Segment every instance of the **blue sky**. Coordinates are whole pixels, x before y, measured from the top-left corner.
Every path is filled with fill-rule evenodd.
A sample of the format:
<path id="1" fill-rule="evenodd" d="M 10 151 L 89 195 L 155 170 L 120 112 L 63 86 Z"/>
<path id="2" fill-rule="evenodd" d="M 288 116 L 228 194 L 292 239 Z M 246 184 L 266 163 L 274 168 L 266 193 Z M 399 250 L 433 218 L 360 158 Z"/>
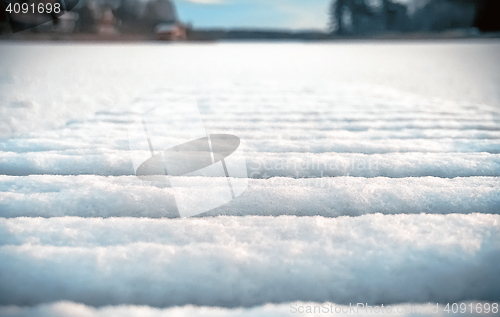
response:
<path id="1" fill-rule="evenodd" d="M 266 28 L 279 29 L 283 28 L 290 29 L 307 29 L 326 30 L 328 26 L 328 11 L 332 0 L 174 0 L 180 20 L 184 22 L 191 22 L 194 27 L 227 28 Z"/>

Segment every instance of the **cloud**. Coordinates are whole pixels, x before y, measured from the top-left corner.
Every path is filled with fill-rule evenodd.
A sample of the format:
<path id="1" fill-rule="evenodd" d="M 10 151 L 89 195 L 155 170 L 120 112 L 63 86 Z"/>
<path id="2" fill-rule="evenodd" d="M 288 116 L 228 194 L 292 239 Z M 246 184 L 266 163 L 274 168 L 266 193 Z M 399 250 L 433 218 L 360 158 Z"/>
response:
<path id="1" fill-rule="evenodd" d="M 277 9 L 285 14 L 287 18 L 286 23 L 283 27 L 300 30 L 315 29 L 323 31 L 327 30 L 329 22 L 329 16 L 331 1 L 310 1 L 306 2 L 290 0 L 281 0 L 279 1 L 275 1 Z"/>
<path id="2" fill-rule="evenodd" d="M 189 2 L 197 4 L 211 5 L 216 4 L 220 4 L 225 2 L 227 0 L 180 0 L 182 1 Z"/>

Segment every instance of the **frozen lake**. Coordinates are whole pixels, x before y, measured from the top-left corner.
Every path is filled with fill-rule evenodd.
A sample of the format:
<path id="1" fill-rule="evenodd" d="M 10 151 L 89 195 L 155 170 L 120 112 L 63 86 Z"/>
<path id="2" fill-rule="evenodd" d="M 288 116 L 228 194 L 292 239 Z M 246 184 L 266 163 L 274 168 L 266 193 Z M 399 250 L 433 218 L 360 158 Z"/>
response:
<path id="1" fill-rule="evenodd" d="M 83 313 L 92 316 L 115 314 L 233 316 L 294 316 L 293 307 L 312 305 L 389 304 L 402 308 L 400 316 L 412 315 L 405 303 L 500 302 L 500 132 L 500 41 L 469 40 L 465 41 L 294 43 L 146 44 L 42 44 L 0 43 L 0 263 L 0 315 L 28 316 Z M 238 136 L 245 151 L 249 181 L 247 190 L 233 201 L 194 218 L 179 219 L 171 187 L 135 178 L 128 142 L 127 126 L 150 109 L 187 97 L 197 100 L 207 133 L 226 133 Z M 163 135 L 173 142 L 183 138 L 181 128 Z M 184 110 L 174 103 L 169 109 L 174 117 Z M 181 116 L 179 127 L 190 126 Z"/>

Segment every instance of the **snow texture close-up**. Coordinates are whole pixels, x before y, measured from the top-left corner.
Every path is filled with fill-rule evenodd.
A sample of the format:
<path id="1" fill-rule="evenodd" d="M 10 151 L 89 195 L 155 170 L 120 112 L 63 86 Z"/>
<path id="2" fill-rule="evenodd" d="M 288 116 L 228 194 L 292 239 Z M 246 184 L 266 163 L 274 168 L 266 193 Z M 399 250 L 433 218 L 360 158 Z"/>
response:
<path id="1" fill-rule="evenodd" d="M 446 316 L 445 303 L 490 306 L 500 302 L 500 94 L 492 82 L 500 82 L 499 41 L 381 43 L 371 44 L 362 42 L 326 44 L 292 43 L 261 43 L 105 45 L 0 43 L 0 275 L 0 316 L 327 316 L 372 316 L 367 310 L 348 311 L 349 305 L 392 306 L 394 316 Z M 206 134 L 230 134 L 239 138 L 248 178 L 248 188 L 230 202 L 193 217 L 181 218 L 176 202 L 210 186 L 210 193 L 203 197 L 207 206 L 216 205 L 214 197 L 226 190 L 226 183 L 212 184 L 209 176 L 180 176 L 177 188 L 164 181 L 145 181 L 135 176 L 134 162 L 141 154 L 129 144 L 129 127 L 150 110 L 163 106 L 172 123 L 164 129 L 164 117 L 150 118 L 147 126 L 163 143 L 178 144 L 191 135 L 194 123 L 184 116 L 182 102 L 186 98 L 196 100 Z M 228 182 L 246 179 L 240 174 L 229 177 Z M 468 316 L 495 316 L 492 311 Z"/>

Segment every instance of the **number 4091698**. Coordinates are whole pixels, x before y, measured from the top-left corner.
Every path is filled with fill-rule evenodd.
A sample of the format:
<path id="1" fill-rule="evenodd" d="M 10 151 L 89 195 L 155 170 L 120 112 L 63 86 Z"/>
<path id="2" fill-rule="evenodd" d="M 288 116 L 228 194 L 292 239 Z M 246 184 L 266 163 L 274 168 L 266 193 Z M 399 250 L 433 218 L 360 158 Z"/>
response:
<path id="1" fill-rule="evenodd" d="M 48 14 L 52 13 L 56 13 L 56 14 L 61 12 L 61 3 L 55 3 L 54 4 L 48 3 L 40 3 L 36 5 L 35 3 L 27 4 L 29 3 L 18 4 L 20 3 L 8 3 L 6 8 L 6 12 L 13 13 L 37 13 L 41 14 L 48 13 Z"/>
<path id="2" fill-rule="evenodd" d="M 449 304 L 449 303 L 445 306 L 444 311 L 448 313 L 491 313 L 498 313 L 499 309 L 499 303 L 470 303 L 468 304 L 464 303 L 456 304 L 458 303 Z"/>

